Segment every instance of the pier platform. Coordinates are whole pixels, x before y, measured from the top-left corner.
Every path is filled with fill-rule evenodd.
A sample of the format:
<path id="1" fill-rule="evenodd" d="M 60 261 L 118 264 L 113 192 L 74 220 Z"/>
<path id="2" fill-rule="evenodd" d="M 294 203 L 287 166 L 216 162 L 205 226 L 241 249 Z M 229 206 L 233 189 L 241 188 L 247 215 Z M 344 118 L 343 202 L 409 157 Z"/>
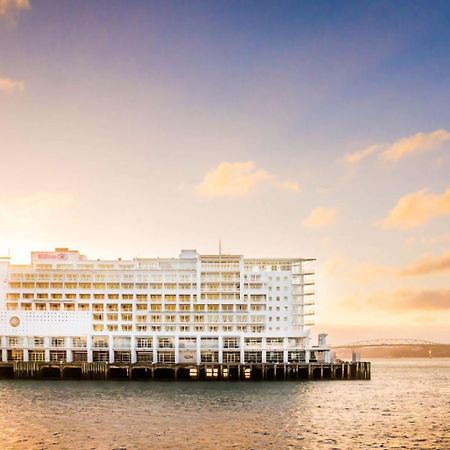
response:
<path id="1" fill-rule="evenodd" d="M 0 362 L 0 379 L 10 378 L 21 379 L 53 379 L 108 380 L 219 380 L 223 381 L 278 380 L 370 380 L 371 374 L 371 362 L 308 363 L 272 364 L 265 363 L 247 364 L 236 363 L 216 364 L 212 363 L 196 364 L 148 364 L 136 363 L 132 364 L 97 362 L 30 362 L 16 361 L 16 362 Z"/>

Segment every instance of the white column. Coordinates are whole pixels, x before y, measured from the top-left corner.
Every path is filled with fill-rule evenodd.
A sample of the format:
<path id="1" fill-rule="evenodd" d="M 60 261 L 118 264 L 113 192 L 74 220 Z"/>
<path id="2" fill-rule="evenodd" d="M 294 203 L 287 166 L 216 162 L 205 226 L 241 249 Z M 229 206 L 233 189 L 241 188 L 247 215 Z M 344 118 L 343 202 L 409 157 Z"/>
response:
<path id="1" fill-rule="evenodd" d="M 24 362 L 28 362 L 29 360 L 29 353 L 28 349 L 24 349 L 23 352 L 23 360 Z"/>
<path id="2" fill-rule="evenodd" d="M 88 334 L 86 344 L 87 358 L 87 362 L 93 362 L 92 342 L 92 336 Z"/>
<path id="3" fill-rule="evenodd" d="M 179 362 L 179 336 L 175 334 L 174 339 L 175 362 L 177 365 Z"/>
<path id="4" fill-rule="evenodd" d="M 153 341 L 152 345 L 153 349 L 153 363 L 157 363 L 158 361 L 158 354 L 157 356 L 158 348 L 158 342 L 157 337 L 155 334 L 153 337 Z"/>
<path id="5" fill-rule="evenodd" d="M 222 364 L 223 362 L 223 336 L 221 335 L 219 335 L 218 340 L 218 346 L 219 344 L 218 353 L 218 360 L 219 364 Z"/>
<path id="6" fill-rule="evenodd" d="M 114 362 L 114 346 L 113 335 L 109 335 L 108 338 L 109 357 L 109 362 L 112 363 Z"/>
<path id="7" fill-rule="evenodd" d="M 44 345 L 45 351 L 44 349 L 45 355 L 45 362 L 49 362 L 50 360 L 50 350 L 51 338 L 47 336 L 45 336 L 44 339 Z"/>
<path id="8" fill-rule="evenodd" d="M 136 343 L 136 338 L 134 334 L 132 334 L 131 337 L 130 348 L 131 346 L 131 362 L 132 364 L 136 363 L 136 347 L 135 349 Z"/>
<path id="9" fill-rule="evenodd" d="M 245 344 L 244 337 L 241 333 L 240 340 L 240 361 L 241 363 L 244 362 L 244 352 Z"/>
<path id="10" fill-rule="evenodd" d="M 284 363 L 288 363 L 288 339 L 289 338 L 285 337 L 283 339 L 283 361 Z"/>
<path id="11" fill-rule="evenodd" d="M 196 345 L 196 363 L 199 364 L 201 363 L 201 336 L 199 335 L 197 335 L 196 340 L 197 338 Z"/>

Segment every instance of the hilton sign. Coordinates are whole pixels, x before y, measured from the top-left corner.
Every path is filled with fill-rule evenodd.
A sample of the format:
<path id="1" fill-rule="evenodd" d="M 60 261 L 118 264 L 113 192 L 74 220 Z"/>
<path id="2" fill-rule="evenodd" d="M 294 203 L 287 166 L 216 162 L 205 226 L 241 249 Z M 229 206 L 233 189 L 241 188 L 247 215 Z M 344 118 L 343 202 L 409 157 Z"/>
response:
<path id="1" fill-rule="evenodd" d="M 68 255 L 65 253 L 39 253 L 35 255 L 35 258 L 41 260 L 57 260 L 64 261 L 68 259 Z"/>

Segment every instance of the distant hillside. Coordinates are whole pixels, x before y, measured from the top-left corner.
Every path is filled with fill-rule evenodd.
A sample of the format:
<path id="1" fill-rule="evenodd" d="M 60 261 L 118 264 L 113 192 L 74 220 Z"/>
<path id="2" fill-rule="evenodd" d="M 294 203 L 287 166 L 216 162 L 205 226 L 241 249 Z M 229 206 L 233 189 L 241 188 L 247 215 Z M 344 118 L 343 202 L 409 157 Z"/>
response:
<path id="1" fill-rule="evenodd" d="M 431 349 L 431 357 L 450 357 L 450 345 L 444 345 L 432 346 L 426 345 L 428 346 L 395 346 L 373 347 L 366 347 L 356 348 L 355 351 L 360 354 L 362 359 L 367 358 L 428 358 Z M 347 359 L 351 359 L 352 349 L 346 348 L 337 348 L 333 350 L 338 358 Z"/>

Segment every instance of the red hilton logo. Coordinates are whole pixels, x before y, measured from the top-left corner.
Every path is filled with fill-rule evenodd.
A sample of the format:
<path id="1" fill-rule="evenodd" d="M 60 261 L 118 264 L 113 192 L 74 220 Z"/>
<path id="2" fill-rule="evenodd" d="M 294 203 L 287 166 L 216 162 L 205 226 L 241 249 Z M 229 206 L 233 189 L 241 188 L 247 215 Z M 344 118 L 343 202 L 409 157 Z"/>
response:
<path id="1" fill-rule="evenodd" d="M 37 258 L 41 260 L 55 260 L 55 259 L 59 260 L 64 261 L 68 259 L 68 255 L 64 253 L 56 253 L 58 254 L 50 253 L 41 253 L 37 255 Z"/>

